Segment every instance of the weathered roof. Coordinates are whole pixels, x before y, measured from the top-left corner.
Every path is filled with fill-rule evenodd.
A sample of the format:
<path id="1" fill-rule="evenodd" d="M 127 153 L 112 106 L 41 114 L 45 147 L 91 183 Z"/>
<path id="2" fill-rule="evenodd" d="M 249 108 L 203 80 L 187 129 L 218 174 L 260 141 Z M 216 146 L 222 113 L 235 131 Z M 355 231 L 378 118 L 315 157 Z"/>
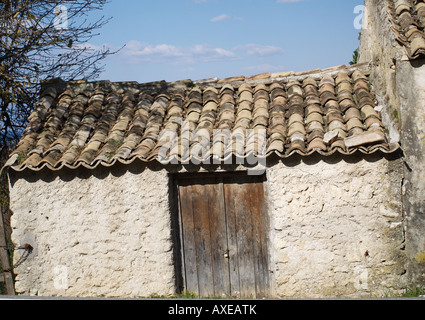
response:
<path id="1" fill-rule="evenodd" d="M 413 60 L 425 55 L 425 35 L 424 31 L 425 25 L 425 0 L 387 0 L 390 13 L 392 18 L 393 28 L 394 31 L 397 35 L 397 39 L 405 49 L 408 57 Z"/>
<path id="2" fill-rule="evenodd" d="M 296 154 L 306 156 L 316 153 L 326 157 L 336 153 L 348 155 L 359 151 L 368 155 L 377 151 L 391 153 L 398 149 L 398 144 L 388 143 L 380 113 L 375 108 L 375 98 L 368 80 L 368 70 L 366 64 L 351 67 L 341 66 L 324 70 L 314 70 L 298 73 L 263 74 L 251 77 L 239 77 L 224 79 L 208 79 L 199 81 L 161 82 L 145 84 L 131 83 L 89 82 L 79 81 L 70 83 L 52 82 L 46 84 L 21 140 L 6 165 L 18 171 L 26 169 L 39 170 L 45 167 L 56 171 L 64 167 L 76 169 L 81 166 L 93 169 L 99 165 L 110 166 L 117 162 L 130 163 L 136 159 L 147 161 L 157 160 L 162 148 L 166 147 L 166 156 L 184 162 L 192 158 L 204 160 L 208 157 L 223 159 L 230 156 L 246 157 L 251 154 L 266 157 L 274 153 L 283 158 Z M 260 131 L 265 132 L 263 145 L 257 135 Z M 186 144 L 190 149 L 180 147 Z"/>

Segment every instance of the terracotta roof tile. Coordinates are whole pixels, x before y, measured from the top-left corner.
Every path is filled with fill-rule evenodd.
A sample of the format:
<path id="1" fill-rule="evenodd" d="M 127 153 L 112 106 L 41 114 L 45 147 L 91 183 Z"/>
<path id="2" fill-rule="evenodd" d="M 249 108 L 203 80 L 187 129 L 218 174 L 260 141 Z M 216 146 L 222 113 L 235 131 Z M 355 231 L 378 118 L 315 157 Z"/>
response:
<path id="1" fill-rule="evenodd" d="M 408 57 L 412 60 L 425 55 L 425 35 L 424 31 L 425 25 L 425 0 L 387 0 L 389 10 L 391 15 L 394 31 L 397 35 L 397 39 L 405 49 Z"/>
<path id="2" fill-rule="evenodd" d="M 63 87 L 58 87 L 52 82 L 41 95 L 19 144 L 6 165 L 18 171 L 26 169 L 39 170 L 46 166 L 51 169 L 58 170 L 63 167 L 75 168 L 82 166 L 93 168 L 100 164 L 110 166 L 116 162 L 129 163 L 137 158 L 146 161 L 159 160 L 160 156 L 183 162 L 191 158 L 200 161 L 213 157 L 223 160 L 231 155 L 243 157 L 253 154 L 264 157 L 274 154 L 284 158 L 296 153 L 306 157 L 316 152 L 326 157 L 335 153 L 350 154 L 359 151 L 368 154 L 379 150 L 388 154 L 398 149 L 398 144 L 388 144 L 380 113 L 374 109 L 374 94 L 370 90 L 366 69 L 356 66 L 344 68 L 331 68 L 329 72 L 308 72 L 302 76 L 291 73 L 286 77 L 282 77 L 282 73 L 273 75 L 265 74 L 253 78 L 238 77 L 221 80 L 199 82 L 193 87 L 188 87 L 186 82 L 141 84 L 133 83 L 70 83 Z"/>

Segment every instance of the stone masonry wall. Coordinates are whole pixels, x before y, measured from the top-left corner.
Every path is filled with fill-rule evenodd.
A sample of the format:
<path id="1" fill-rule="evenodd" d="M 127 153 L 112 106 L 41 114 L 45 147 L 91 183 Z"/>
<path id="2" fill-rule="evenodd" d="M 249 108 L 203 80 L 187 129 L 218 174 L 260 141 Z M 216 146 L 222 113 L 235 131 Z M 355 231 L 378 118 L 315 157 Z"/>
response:
<path id="1" fill-rule="evenodd" d="M 287 164 L 279 163 L 268 171 L 269 210 L 271 225 L 271 256 L 276 296 L 284 298 L 357 297 L 377 297 L 402 289 L 405 282 L 405 272 L 403 246 L 403 221 L 400 197 L 400 161 L 388 162 L 384 160 L 370 159 L 354 163 L 343 161 L 328 163 L 322 161 L 311 163 Z"/>
<path id="2" fill-rule="evenodd" d="M 425 118 L 425 58 L 410 61 L 405 53 L 404 48 L 399 45 L 393 32 L 389 13 L 385 1 L 365 0 L 368 18 L 362 21 L 366 22 L 362 27 L 359 55 L 359 62 L 369 62 L 371 67 L 371 82 L 383 115 L 383 120 L 393 141 L 399 141 L 403 150 L 405 163 L 404 170 L 403 199 L 403 209 L 406 238 L 406 254 L 408 258 L 407 276 L 409 277 L 409 286 L 422 285 L 425 281 L 425 238 L 424 234 L 425 226 Z"/>
<path id="3" fill-rule="evenodd" d="M 167 295 L 176 293 L 176 274 L 171 217 L 170 174 L 183 171 L 174 167 L 171 173 L 156 166 L 138 167 L 133 165 L 128 168 L 123 166 L 75 172 L 70 171 L 11 174 L 11 200 L 13 213 L 13 240 L 16 245 L 31 244 L 35 249 L 24 262 L 16 268 L 16 291 L 24 294 L 45 296 L 114 297 L 146 297 L 152 294 Z M 268 160 L 266 191 L 270 224 L 269 244 L 272 296 L 277 298 L 298 297 L 309 298 L 343 296 L 347 297 L 378 296 L 404 287 L 403 219 L 400 199 L 401 173 L 401 161 L 370 156 L 365 159 L 314 159 Z M 15 264 L 20 259 L 21 251 L 15 251 Z"/>
<path id="4" fill-rule="evenodd" d="M 73 178 L 74 171 L 57 174 L 50 172 L 30 173 L 29 178 L 11 181 L 12 225 L 13 230 L 12 239 L 16 245 L 31 244 L 34 248 L 28 259 L 15 269 L 16 277 L 16 291 L 25 295 L 99 297 L 145 297 L 151 294 L 174 294 L 174 264 L 171 244 L 170 217 L 167 173 L 163 170 L 155 171 L 150 169 L 130 171 L 114 167 L 112 172 L 107 169 L 98 169 L 94 172 L 80 172 Z M 22 252 L 16 250 L 14 258 L 16 264 Z"/>

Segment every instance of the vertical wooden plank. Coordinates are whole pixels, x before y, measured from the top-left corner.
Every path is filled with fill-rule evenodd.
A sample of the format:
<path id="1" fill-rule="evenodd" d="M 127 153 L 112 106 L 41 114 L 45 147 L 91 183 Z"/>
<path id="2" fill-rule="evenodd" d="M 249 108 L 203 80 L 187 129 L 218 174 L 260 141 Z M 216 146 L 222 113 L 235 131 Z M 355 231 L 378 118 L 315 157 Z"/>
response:
<path id="1" fill-rule="evenodd" d="M 226 179 L 223 184 L 224 194 L 225 209 L 226 213 L 227 233 L 229 256 L 229 268 L 230 290 L 230 294 L 235 297 L 240 297 L 241 295 L 240 283 L 239 264 L 239 254 L 238 250 L 237 229 L 236 207 L 235 198 L 235 189 L 233 185 L 228 183 L 230 181 Z"/>
<path id="2" fill-rule="evenodd" d="M 0 207 L 0 259 L 3 270 L 2 270 L 7 293 L 9 295 L 15 295 L 15 292 L 12 271 L 8 251 L 6 250 L 7 246 L 6 237 L 4 226 L 3 213 Z"/>
<path id="3" fill-rule="evenodd" d="M 252 244 L 255 257 L 253 262 L 255 270 L 256 296 L 258 298 L 262 298 L 267 297 L 269 290 L 268 250 L 267 249 L 267 227 L 268 223 L 266 211 L 266 206 L 264 196 L 263 182 L 256 177 L 251 183 L 246 184 L 247 192 L 251 195 L 250 200 L 251 206 L 251 213 L 253 228 L 253 236 L 254 240 Z"/>
<path id="4" fill-rule="evenodd" d="M 209 203 L 208 207 L 209 211 L 210 225 L 211 247 L 213 275 L 214 292 L 214 296 L 230 295 L 230 289 L 229 266 L 229 260 L 226 256 L 228 249 L 227 243 L 226 218 L 224 203 L 223 186 L 221 178 L 216 178 L 209 182 L 205 185 Z"/>
<path id="5" fill-rule="evenodd" d="M 235 204 L 236 226 L 236 235 L 238 252 L 239 280 L 241 297 L 246 298 L 255 298 L 255 269 L 253 263 L 255 257 L 254 255 L 252 243 L 254 241 L 253 236 L 251 212 L 249 195 L 246 191 L 245 184 L 244 186 L 245 178 L 239 177 L 234 181 L 228 181 L 229 187 L 233 189 L 233 196 Z"/>
<path id="6" fill-rule="evenodd" d="M 198 273 L 199 293 L 200 297 L 208 297 L 214 295 L 213 276 L 212 249 L 210 230 L 209 205 L 208 194 L 206 191 L 205 182 L 197 178 L 192 185 L 192 201 L 194 217 L 195 242 L 196 254 L 198 269 Z"/>
<path id="7" fill-rule="evenodd" d="M 180 180 L 178 184 L 179 191 L 181 226 L 182 234 L 181 236 L 182 240 L 183 270 L 185 286 L 185 290 L 199 295 L 198 278 L 198 273 L 195 244 L 194 225 L 194 217 L 192 203 L 192 197 L 191 186 Z"/>

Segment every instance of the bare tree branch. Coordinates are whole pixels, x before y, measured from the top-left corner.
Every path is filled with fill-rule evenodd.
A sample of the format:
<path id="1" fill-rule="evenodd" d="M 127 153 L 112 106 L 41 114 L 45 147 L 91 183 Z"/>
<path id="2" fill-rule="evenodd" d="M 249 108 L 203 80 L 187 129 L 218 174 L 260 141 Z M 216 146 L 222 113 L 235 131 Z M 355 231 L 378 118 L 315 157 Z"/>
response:
<path id="1" fill-rule="evenodd" d="M 61 78 L 66 81 L 80 78 L 95 79 L 103 70 L 102 60 L 113 53 L 108 48 L 94 49 L 88 42 L 98 35 L 98 31 L 110 20 L 104 17 L 93 21 L 89 20 L 89 14 L 95 11 L 103 9 L 108 0 L 3 0 L 0 4 L 0 146 L 10 145 L 13 141 L 17 141 L 26 125 L 27 117 L 31 112 L 40 89 L 40 81 L 50 78 Z"/>

